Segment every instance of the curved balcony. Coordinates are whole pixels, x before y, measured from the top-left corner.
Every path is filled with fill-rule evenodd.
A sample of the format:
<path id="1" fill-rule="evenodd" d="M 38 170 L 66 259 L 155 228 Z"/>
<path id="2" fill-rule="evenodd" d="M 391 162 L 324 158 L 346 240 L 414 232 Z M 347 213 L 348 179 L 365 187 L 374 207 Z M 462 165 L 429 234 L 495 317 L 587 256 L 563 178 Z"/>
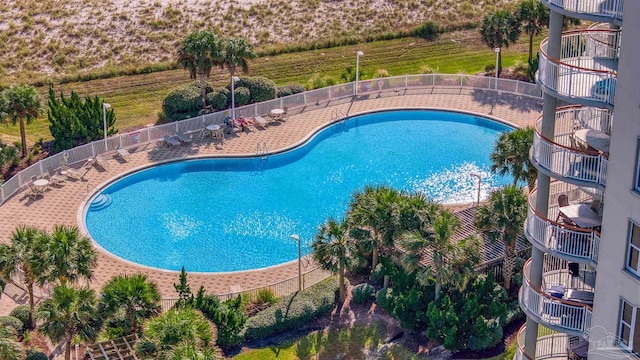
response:
<path id="1" fill-rule="evenodd" d="M 560 58 L 556 59 L 548 56 L 549 38 L 542 41 L 539 62 L 538 81 L 543 91 L 568 102 L 577 103 L 588 106 L 612 108 L 614 103 L 620 35 L 620 31 L 612 30 L 587 29 L 567 32 L 563 33 L 560 49 Z"/>
<path id="2" fill-rule="evenodd" d="M 514 360 L 567 359 L 568 357 L 569 338 L 566 334 L 560 333 L 541 326 L 538 327 L 538 331 L 535 357 L 531 357 L 524 352 L 525 344 L 526 324 L 519 329 L 516 340 L 517 341 L 516 352 L 514 356 Z"/>
<path id="3" fill-rule="evenodd" d="M 593 294 L 591 287 L 578 280 L 574 282 L 568 270 L 561 269 L 568 267 L 568 263 L 560 259 L 553 259 L 551 266 L 545 265 L 543 272 L 542 285 L 540 289 L 530 281 L 530 272 L 531 258 L 525 263 L 523 271 L 523 284 L 520 290 L 519 298 L 520 306 L 528 317 L 550 329 L 572 335 L 585 337 L 591 325 L 592 309 L 587 300 L 575 300 L 579 291 L 581 299 L 585 299 L 586 295 Z"/>
<path id="4" fill-rule="evenodd" d="M 529 194 L 527 218 L 525 224 L 525 235 L 532 245 L 544 252 L 565 260 L 586 264 L 594 267 L 597 266 L 597 259 L 601 233 L 593 229 L 586 229 L 568 224 L 562 219 L 557 199 L 564 194 L 571 202 L 578 203 L 582 202 L 587 203 L 592 201 L 591 195 L 579 188 L 563 182 L 553 182 L 550 186 L 550 193 L 548 211 L 546 216 L 536 210 L 538 192 L 536 188 Z"/>
<path id="5" fill-rule="evenodd" d="M 605 109 L 577 106 L 569 106 L 557 109 L 555 117 L 554 138 L 550 139 L 542 135 L 542 116 L 537 119 L 534 135 L 534 140 L 531 152 L 531 161 L 537 169 L 551 177 L 578 185 L 603 188 L 606 184 L 606 178 L 608 163 L 608 140 L 611 129 L 611 113 Z M 590 137 L 583 134 L 598 134 L 598 144 L 592 143 L 598 150 L 589 146 Z"/>
<path id="6" fill-rule="evenodd" d="M 542 3 L 549 8 L 564 15 L 589 21 L 613 23 L 617 25 L 621 25 L 623 17 L 623 0 L 541 0 Z"/>

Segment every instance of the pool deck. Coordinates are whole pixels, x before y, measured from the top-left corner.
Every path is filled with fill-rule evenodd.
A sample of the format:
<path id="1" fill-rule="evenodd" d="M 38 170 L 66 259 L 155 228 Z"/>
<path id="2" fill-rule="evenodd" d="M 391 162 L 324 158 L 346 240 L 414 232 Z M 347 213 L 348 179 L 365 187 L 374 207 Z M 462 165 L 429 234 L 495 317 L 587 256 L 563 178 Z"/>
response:
<path id="1" fill-rule="evenodd" d="M 497 118 L 517 126 L 533 126 L 541 111 L 541 100 L 507 93 L 497 93 L 485 90 L 436 89 L 425 92 L 424 88 L 419 94 L 408 92 L 402 96 L 393 92 L 371 99 L 360 99 L 353 103 L 348 100 L 299 109 L 291 109 L 289 118 L 286 122 L 272 125 L 264 129 L 250 128 L 250 132 L 229 134 L 223 145 L 209 140 L 195 141 L 193 145 L 170 148 L 153 144 L 146 144 L 134 149 L 129 162 L 124 162 L 109 156 L 109 170 L 99 171 L 94 167 L 85 177 L 86 181 L 67 181 L 65 186 L 47 192 L 44 198 L 33 201 L 20 192 L 0 206 L 0 241 L 8 243 L 12 232 L 20 223 L 48 230 L 59 224 L 78 225 L 78 209 L 88 193 L 111 179 L 136 168 L 163 161 L 200 156 L 256 155 L 256 144 L 266 142 L 271 152 L 286 148 L 304 140 L 316 129 L 328 123 L 333 109 L 338 108 L 344 113 L 355 114 L 380 109 L 425 108 L 459 110 Z M 266 269 L 222 274 L 207 274 L 189 273 L 188 279 L 192 290 L 196 291 L 202 284 L 209 293 L 229 293 L 232 286 L 246 290 L 281 281 L 297 275 L 297 263 L 293 262 Z M 121 260 L 99 249 L 98 266 L 94 272 L 94 278 L 89 285 L 97 291 L 114 275 L 142 272 L 157 283 L 163 298 L 176 298 L 173 284 L 178 282 L 178 272 L 151 269 Z M 0 315 L 5 315 L 19 303 L 23 303 L 26 297 L 12 292 L 11 296 L 4 294 L 0 299 Z M 211 254 L 211 261 L 216 261 L 216 254 Z"/>

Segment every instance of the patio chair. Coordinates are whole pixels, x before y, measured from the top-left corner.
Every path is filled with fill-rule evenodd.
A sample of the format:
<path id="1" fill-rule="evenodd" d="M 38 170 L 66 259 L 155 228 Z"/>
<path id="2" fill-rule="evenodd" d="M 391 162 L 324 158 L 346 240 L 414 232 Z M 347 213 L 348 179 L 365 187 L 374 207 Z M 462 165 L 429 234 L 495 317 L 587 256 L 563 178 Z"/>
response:
<path id="1" fill-rule="evenodd" d="M 283 113 L 279 118 L 279 120 L 283 122 L 287 120 L 288 118 L 288 107 L 283 107 L 284 112 Z"/>
<path id="2" fill-rule="evenodd" d="M 95 161 L 94 165 L 96 165 L 103 169 L 104 170 L 108 170 L 110 166 L 109 162 L 108 161 L 102 154 L 99 154 L 95 156 Z"/>
<path id="3" fill-rule="evenodd" d="M 599 214 L 601 206 L 601 200 L 597 199 L 594 199 L 592 202 L 590 207 L 592 211 Z"/>
<path id="4" fill-rule="evenodd" d="M 66 182 L 66 178 L 62 175 L 59 174 L 55 172 L 52 166 L 47 167 L 47 171 L 49 175 L 49 180 L 51 184 L 56 185 L 62 185 Z"/>
<path id="5" fill-rule="evenodd" d="M 178 140 L 184 144 L 190 144 L 192 143 L 192 139 L 188 135 L 181 133 L 177 133 L 175 136 Z"/>
<path id="6" fill-rule="evenodd" d="M 558 196 L 558 206 L 560 207 L 564 207 L 569 205 L 569 202 L 568 197 L 566 194 L 562 194 Z M 556 218 L 556 222 L 558 222 L 562 216 L 561 212 L 559 211 L 557 216 Z"/>
<path id="7" fill-rule="evenodd" d="M 33 200 L 36 200 L 38 196 L 44 197 L 44 191 L 38 189 L 34 186 L 32 181 L 25 183 L 27 189 L 26 190 L 26 195 Z"/>
<path id="8" fill-rule="evenodd" d="M 162 139 L 165 144 L 170 147 L 175 147 L 181 145 L 181 142 L 176 138 L 168 135 L 164 135 Z"/>
<path id="9" fill-rule="evenodd" d="M 67 178 L 75 180 L 80 180 L 84 178 L 84 177 L 91 169 L 96 162 L 96 158 L 90 158 L 82 165 L 80 169 L 72 168 L 70 167 L 62 171 L 61 174 L 66 176 Z"/>
<path id="10" fill-rule="evenodd" d="M 117 147 L 116 150 L 116 155 L 126 162 L 129 162 L 131 154 L 125 149 L 121 147 Z"/>

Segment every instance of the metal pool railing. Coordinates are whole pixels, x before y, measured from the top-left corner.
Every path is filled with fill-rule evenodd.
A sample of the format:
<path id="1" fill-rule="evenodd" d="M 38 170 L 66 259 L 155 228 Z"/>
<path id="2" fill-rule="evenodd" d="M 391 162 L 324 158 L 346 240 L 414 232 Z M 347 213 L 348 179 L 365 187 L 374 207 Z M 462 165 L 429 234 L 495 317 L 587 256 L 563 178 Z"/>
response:
<path id="1" fill-rule="evenodd" d="M 497 79 L 489 77 L 459 74 L 424 74 L 382 78 L 348 83 L 308 91 L 284 97 L 235 108 L 236 114 L 251 117 L 265 115 L 275 108 L 301 109 L 305 111 L 314 110 L 314 106 L 327 105 L 334 101 L 349 99 L 356 101 L 360 98 L 372 95 L 392 94 L 403 95 L 412 95 L 429 92 L 439 88 L 452 89 L 488 90 L 511 93 L 528 97 L 541 98 L 541 93 L 536 84 L 506 79 Z M 63 164 L 74 164 L 121 147 L 125 148 L 134 145 L 142 145 L 154 142 L 166 135 L 197 130 L 213 124 L 222 124 L 229 111 L 225 110 L 180 121 L 155 126 L 117 135 L 67 150 L 43 159 L 23 170 L 0 185 L 0 205 L 16 193 L 34 176 L 46 176 L 48 168 L 58 169 Z M 355 86 L 358 86 L 358 97 L 353 97 Z"/>

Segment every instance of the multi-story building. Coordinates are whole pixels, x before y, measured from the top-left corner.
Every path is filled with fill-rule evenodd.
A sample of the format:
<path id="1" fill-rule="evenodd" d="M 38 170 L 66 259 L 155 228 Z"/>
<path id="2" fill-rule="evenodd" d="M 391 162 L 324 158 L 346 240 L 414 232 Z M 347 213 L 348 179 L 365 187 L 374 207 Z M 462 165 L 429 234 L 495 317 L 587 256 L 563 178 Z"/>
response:
<path id="1" fill-rule="evenodd" d="M 530 157 L 539 172 L 537 189 L 530 194 L 524 233 L 533 246 L 532 256 L 524 266 L 524 279 L 520 294 L 520 304 L 527 316 L 527 322 L 518 335 L 517 359 L 565 358 L 578 359 L 638 359 L 640 355 L 640 0 L 624 0 L 624 28 L 623 23 L 623 0 L 540 0 L 550 11 L 549 37 L 542 42 L 539 58 L 538 83 L 543 92 L 543 114 L 537 121 Z M 563 31 L 565 17 L 578 18 L 591 25 L 581 30 Z"/>

